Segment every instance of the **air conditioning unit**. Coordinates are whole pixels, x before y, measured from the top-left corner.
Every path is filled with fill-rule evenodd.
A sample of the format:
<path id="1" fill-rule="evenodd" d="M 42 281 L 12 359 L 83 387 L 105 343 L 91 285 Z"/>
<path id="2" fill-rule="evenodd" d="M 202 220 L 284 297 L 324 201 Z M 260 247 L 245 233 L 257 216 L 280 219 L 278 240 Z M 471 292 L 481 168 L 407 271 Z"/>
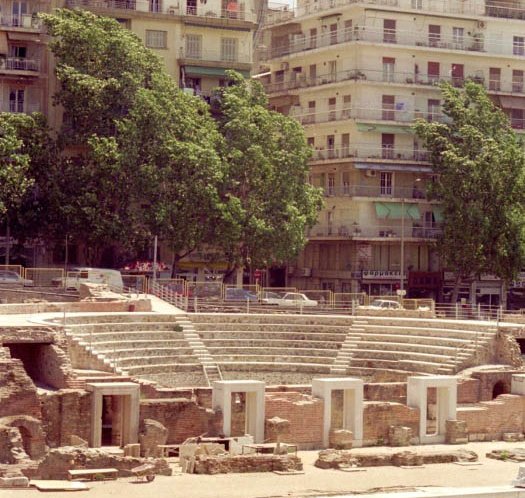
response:
<path id="1" fill-rule="evenodd" d="M 281 66 L 281 70 L 288 70 L 289 68 L 289 63 L 287 62 L 282 62 L 280 68 Z"/>
<path id="2" fill-rule="evenodd" d="M 312 269 L 310 268 L 302 268 L 301 275 L 301 276 L 306 277 L 310 277 L 312 272 Z"/>
<path id="3" fill-rule="evenodd" d="M 365 172 L 365 176 L 368 177 L 376 177 L 377 173 L 377 171 L 375 170 L 366 170 Z"/>
<path id="4" fill-rule="evenodd" d="M 484 29 L 486 28 L 486 24 L 485 21 L 478 21 L 477 24 L 477 28 L 480 29 Z"/>

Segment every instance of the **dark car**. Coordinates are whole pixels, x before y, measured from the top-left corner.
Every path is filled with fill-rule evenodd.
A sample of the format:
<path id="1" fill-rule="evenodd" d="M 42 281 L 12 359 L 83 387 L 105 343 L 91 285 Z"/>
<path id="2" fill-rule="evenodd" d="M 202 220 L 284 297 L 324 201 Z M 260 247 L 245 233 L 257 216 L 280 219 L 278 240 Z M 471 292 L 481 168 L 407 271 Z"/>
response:
<path id="1" fill-rule="evenodd" d="M 241 288 L 235 288 L 226 288 L 225 296 L 225 300 L 232 301 L 258 301 L 258 296 L 254 292 Z"/>

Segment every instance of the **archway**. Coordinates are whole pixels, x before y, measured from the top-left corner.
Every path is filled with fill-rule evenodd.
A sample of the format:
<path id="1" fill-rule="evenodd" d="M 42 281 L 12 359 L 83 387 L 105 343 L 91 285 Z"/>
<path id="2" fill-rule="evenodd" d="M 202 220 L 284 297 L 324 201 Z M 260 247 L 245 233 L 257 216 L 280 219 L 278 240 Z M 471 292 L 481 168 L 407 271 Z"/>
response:
<path id="1" fill-rule="evenodd" d="M 507 387 L 504 382 L 500 380 L 495 383 L 493 387 L 492 394 L 492 399 L 496 399 L 499 395 L 503 394 L 507 394 L 509 391 Z"/>

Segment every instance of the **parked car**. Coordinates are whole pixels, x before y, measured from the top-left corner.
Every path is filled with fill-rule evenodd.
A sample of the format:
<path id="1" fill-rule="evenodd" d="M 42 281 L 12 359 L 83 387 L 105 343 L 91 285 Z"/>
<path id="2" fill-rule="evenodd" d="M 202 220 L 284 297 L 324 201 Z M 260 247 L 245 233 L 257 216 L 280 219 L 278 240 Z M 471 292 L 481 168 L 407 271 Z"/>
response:
<path id="1" fill-rule="evenodd" d="M 366 306 L 360 306 L 360 308 L 371 309 L 403 309 L 403 308 L 399 302 L 392 300 L 379 299 L 375 299 L 370 305 Z"/>
<path id="2" fill-rule="evenodd" d="M 280 303 L 278 302 L 282 300 L 283 295 L 275 292 L 268 291 L 261 293 L 261 304 L 268 305 L 277 305 Z"/>
<path id="3" fill-rule="evenodd" d="M 34 285 L 33 280 L 26 279 L 22 278 L 19 274 L 13 271 L 5 270 L 0 270 L 0 285 L 5 285 L 24 286 L 29 287 Z"/>
<path id="4" fill-rule="evenodd" d="M 52 285 L 59 287 L 64 287 L 69 290 L 78 290 L 81 283 L 99 283 L 109 285 L 112 290 L 121 291 L 124 287 L 122 276 L 120 271 L 112 269 L 90 268 L 83 267 L 79 268 L 73 268 L 65 278 L 57 278 L 52 280 Z"/>
<path id="5" fill-rule="evenodd" d="M 256 293 L 253 292 L 246 289 L 241 288 L 227 287 L 225 294 L 225 300 L 232 301 L 258 301 L 258 297 Z"/>
<path id="6" fill-rule="evenodd" d="M 318 301 L 310 299 L 304 294 L 300 293 L 286 293 L 282 298 L 277 301 L 277 305 L 282 306 L 308 307 L 314 307 L 318 305 Z"/>

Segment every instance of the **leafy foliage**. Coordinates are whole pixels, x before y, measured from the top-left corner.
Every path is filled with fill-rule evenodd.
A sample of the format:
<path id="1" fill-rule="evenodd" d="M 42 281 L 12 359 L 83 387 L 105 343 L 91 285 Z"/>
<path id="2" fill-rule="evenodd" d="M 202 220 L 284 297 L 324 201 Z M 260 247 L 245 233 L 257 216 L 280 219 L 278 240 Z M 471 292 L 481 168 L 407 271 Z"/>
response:
<path id="1" fill-rule="evenodd" d="M 224 139 L 220 151 L 227 168 L 222 190 L 225 207 L 218 225 L 216 242 L 224 249 L 230 265 L 234 267 L 250 262 L 254 265 L 262 265 L 285 261 L 297 255 L 305 243 L 305 229 L 315 223 L 322 203 L 321 191 L 307 184 L 308 162 L 311 152 L 305 138 L 303 129 L 298 122 L 279 113 L 268 110 L 268 103 L 261 84 L 253 80 L 245 81 L 240 74 L 229 71 L 230 86 L 221 90 L 218 102 L 218 119 L 219 129 Z"/>
<path id="2" fill-rule="evenodd" d="M 524 264 L 525 208 L 524 174 L 525 156 L 522 143 L 511 128 L 508 118 L 490 99 L 483 87 L 473 82 L 467 82 L 464 89 L 457 89 L 448 84 L 441 85 L 444 115 L 449 118 L 443 123 L 419 121 L 414 125 L 417 135 L 421 137 L 430 153 L 434 171 L 439 175 L 431 190 L 431 194 L 442 203 L 444 214 L 443 234 L 437 245 L 446 265 L 456 272 L 457 280 L 489 272 L 507 280 L 511 280 Z"/>

